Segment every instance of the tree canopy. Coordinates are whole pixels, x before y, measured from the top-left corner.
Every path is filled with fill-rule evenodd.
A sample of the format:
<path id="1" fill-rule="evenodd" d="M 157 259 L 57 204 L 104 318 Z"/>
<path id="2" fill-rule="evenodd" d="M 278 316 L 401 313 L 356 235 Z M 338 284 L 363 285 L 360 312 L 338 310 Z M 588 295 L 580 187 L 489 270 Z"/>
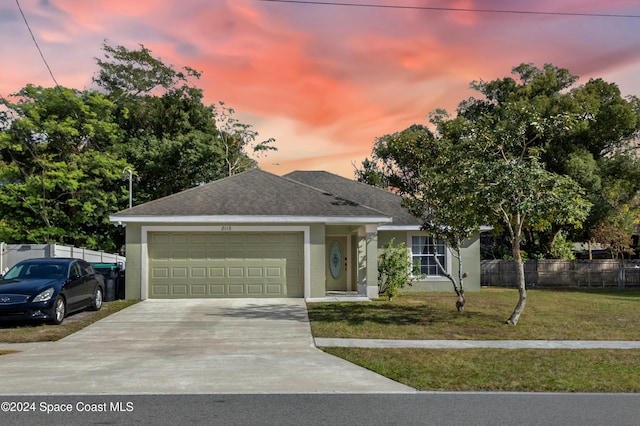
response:
<path id="1" fill-rule="evenodd" d="M 193 84 L 201 75 L 188 66 L 179 71 L 152 56 L 150 50 L 141 45 L 135 51 L 121 46 L 113 47 L 104 43 L 104 59 L 95 59 L 99 69 L 94 78 L 94 88 L 79 90 L 59 86 L 48 88 L 29 84 L 8 98 L 0 100 L 0 241 L 42 243 L 55 242 L 106 250 L 115 250 L 124 242 L 121 233 L 108 222 L 108 215 L 127 207 L 129 193 L 122 174 L 130 169 L 134 177 L 133 198 L 136 204 L 158 198 L 256 166 L 251 154 L 275 149 L 272 139 L 252 145 L 257 135 L 250 125 L 234 120 L 232 108 L 225 109 L 227 127 L 218 126 L 220 115 L 218 106 L 204 104 L 202 90 Z"/>
<path id="2" fill-rule="evenodd" d="M 551 241 L 561 228 L 577 237 L 584 236 L 583 224 L 590 226 L 624 216 L 628 218 L 638 212 L 629 206 L 636 201 L 640 183 L 637 178 L 638 160 L 632 151 L 640 129 L 640 118 L 637 98 L 622 99 L 616 86 L 597 79 L 576 87 L 577 78 L 567 70 L 549 64 L 540 69 L 528 63 L 513 68 L 515 78 L 509 77 L 488 82 L 475 80 L 470 86 L 481 95 L 460 101 L 455 118 L 442 109 L 429 114 L 433 130 L 415 125 L 403 131 L 378 138 L 371 159 L 366 159 L 357 173 L 361 179 L 374 184 L 393 187 L 403 195 L 406 203 L 425 224 L 425 228 L 449 243 L 467 236 L 483 222 L 506 235 L 512 257 L 519 266 L 518 283 L 520 298 L 508 322 L 515 325 L 526 302 L 522 250 L 528 243 L 532 247 L 544 240 Z"/>
<path id="3" fill-rule="evenodd" d="M 233 118 L 234 109 L 224 108 L 224 120 L 221 120 L 221 108 L 203 103 L 203 91 L 194 84 L 202 75 L 188 66 L 178 71 L 153 56 L 150 50 L 141 45 L 137 50 L 129 50 L 122 46 L 112 47 L 105 44 L 103 48 L 105 58 L 96 60 L 99 67 L 94 82 L 114 104 L 114 118 L 123 132 L 123 138 L 118 147 L 119 154 L 133 165 L 136 177 L 134 185 L 135 200 L 139 203 L 175 193 L 188 188 L 255 167 L 257 163 L 250 156 L 252 149 L 259 151 L 264 145 L 249 147 L 248 140 L 253 141 L 258 134 L 248 125 Z M 236 165 L 232 168 L 228 167 L 229 162 Z"/>

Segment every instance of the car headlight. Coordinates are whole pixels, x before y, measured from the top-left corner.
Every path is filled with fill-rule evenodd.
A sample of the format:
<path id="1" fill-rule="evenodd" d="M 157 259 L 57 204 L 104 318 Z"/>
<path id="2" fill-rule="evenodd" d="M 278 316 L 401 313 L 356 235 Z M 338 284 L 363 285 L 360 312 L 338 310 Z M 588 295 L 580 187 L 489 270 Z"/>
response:
<path id="1" fill-rule="evenodd" d="M 33 300 L 34 304 L 36 302 L 45 302 L 51 299 L 54 293 L 54 289 L 52 288 L 48 288 L 37 295 Z"/>

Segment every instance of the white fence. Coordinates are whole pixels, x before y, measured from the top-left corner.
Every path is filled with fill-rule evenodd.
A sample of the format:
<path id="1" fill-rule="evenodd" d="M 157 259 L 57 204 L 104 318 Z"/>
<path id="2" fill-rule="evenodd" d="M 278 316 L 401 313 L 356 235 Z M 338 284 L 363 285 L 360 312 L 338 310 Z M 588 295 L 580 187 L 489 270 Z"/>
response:
<path id="1" fill-rule="evenodd" d="M 89 262 L 110 263 L 119 264 L 123 270 L 126 262 L 126 257 L 116 254 L 106 253 L 103 251 L 97 251 L 55 244 L 10 244 L 0 243 L 0 271 L 3 272 L 17 263 L 23 260 L 33 258 L 58 257 L 64 257 L 84 259 Z"/>

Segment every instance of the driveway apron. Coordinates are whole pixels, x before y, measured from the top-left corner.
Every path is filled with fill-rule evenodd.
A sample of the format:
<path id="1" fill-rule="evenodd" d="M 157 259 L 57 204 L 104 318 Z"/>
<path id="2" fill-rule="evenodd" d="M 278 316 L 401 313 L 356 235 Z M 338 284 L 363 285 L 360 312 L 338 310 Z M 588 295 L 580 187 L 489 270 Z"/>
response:
<path id="1" fill-rule="evenodd" d="M 413 389 L 321 351 L 314 347 L 305 302 L 300 299 L 186 299 L 182 300 L 147 300 L 112 315 L 62 340 L 33 346 L 23 352 L 0 356 L 0 394 L 9 395 L 34 394 L 129 394 L 222 393 L 413 392 Z"/>

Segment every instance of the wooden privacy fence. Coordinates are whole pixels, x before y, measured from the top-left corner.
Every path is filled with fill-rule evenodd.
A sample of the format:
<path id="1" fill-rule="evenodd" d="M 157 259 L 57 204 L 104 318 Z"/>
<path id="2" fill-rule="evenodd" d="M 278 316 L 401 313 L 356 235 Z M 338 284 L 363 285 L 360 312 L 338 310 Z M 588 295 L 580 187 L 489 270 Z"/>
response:
<path id="1" fill-rule="evenodd" d="M 525 282 L 528 287 L 558 288 L 563 287 L 615 287 L 619 288 L 634 287 L 640 287 L 640 260 L 599 260 L 536 260 L 526 261 L 524 265 L 525 275 Z M 482 260 L 481 265 L 481 286 L 496 286 L 509 287 L 517 285 L 516 268 L 516 261 L 504 260 Z"/>

